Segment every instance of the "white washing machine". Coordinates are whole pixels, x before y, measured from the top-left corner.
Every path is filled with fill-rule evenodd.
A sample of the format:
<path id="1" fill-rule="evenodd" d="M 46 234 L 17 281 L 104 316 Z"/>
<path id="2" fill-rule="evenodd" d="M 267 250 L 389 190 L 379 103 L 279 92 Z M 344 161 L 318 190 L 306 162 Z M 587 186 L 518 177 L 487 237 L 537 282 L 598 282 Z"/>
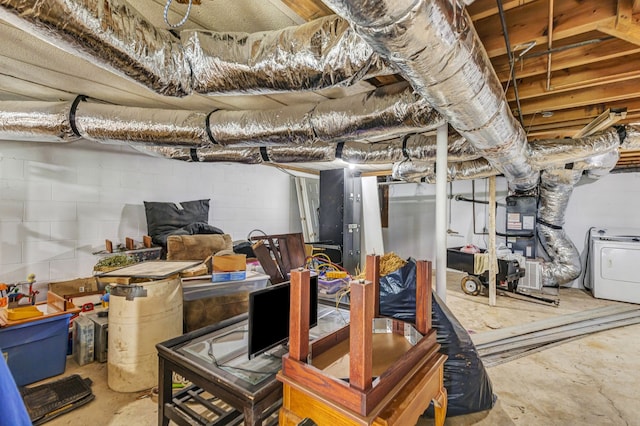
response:
<path id="1" fill-rule="evenodd" d="M 624 228 L 593 228 L 590 233 L 589 252 L 590 262 L 590 280 L 593 297 L 633 303 L 640 303 L 640 229 Z"/>

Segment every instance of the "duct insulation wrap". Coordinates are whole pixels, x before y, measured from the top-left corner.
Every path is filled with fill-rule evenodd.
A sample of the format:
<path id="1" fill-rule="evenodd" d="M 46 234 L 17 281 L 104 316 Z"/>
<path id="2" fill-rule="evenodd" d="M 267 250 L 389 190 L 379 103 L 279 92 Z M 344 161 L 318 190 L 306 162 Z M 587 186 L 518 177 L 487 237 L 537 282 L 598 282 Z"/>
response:
<path id="1" fill-rule="evenodd" d="M 408 160 L 398 163 L 394 163 L 392 169 L 392 177 L 396 179 L 412 182 L 417 182 L 423 180 L 428 183 L 435 183 L 436 179 L 436 164 L 432 161 L 421 161 Z M 479 159 L 447 164 L 447 181 L 470 179 L 478 179 L 496 175 L 500 173 L 485 159 L 479 157 Z"/>
<path id="2" fill-rule="evenodd" d="M 81 102 L 78 106 L 76 113 L 76 126 L 79 132 L 84 138 L 105 143 L 115 143 L 138 144 L 179 147 L 184 146 L 194 147 L 206 145 L 210 143 L 205 127 L 206 113 L 178 110 L 166 110 L 117 106 L 87 102 Z"/>
<path id="3" fill-rule="evenodd" d="M 227 148 L 219 146 L 195 149 L 151 146 L 139 146 L 134 146 L 135 149 L 153 156 L 190 162 L 230 162 L 248 164 L 259 164 L 263 163 L 259 148 Z"/>
<path id="4" fill-rule="evenodd" d="M 436 135 L 411 134 L 400 140 L 384 141 L 371 143 L 349 142 L 344 144 L 340 157 L 344 161 L 354 164 L 375 164 L 400 162 L 405 159 L 426 160 L 435 161 L 436 145 Z M 448 137 L 448 160 L 453 161 L 465 161 L 479 158 L 473 148 L 463 137 L 453 131 Z"/>
<path id="5" fill-rule="evenodd" d="M 624 126 L 626 136 L 621 146 L 622 149 L 629 150 L 640 150 L 640 123 L 632 123 Z"/>
<path id="6" fill-rule="evenodd" d="M 284 145 L 309 143 L 314 140 L 337 142 L 358 139 L 374 138 L 383 136 L 387 138 L 411 132 L 432 130 L 443 122 L 441 116 L 436 112 L 405 83 L 382 87 L 373 91 L 338 99 L 332 99 L 314 104 L 293 105 L 276 109 L 235 111 L 219 110 L 210 115 L 209 130 L 216 144 L 228 146 L 234 145 L 255 146 Z"/>
<path id="7" fill-rule="evenodd" d="M 598 179 L 610 173 L 617 163 L 620 157 L 620 154 L 618 150 L 614 148 L 608 152 L 592 156 L 574 163 L 573 166 L 576 169 L 585 171 L 586 176 L 592 179 Z"/>
<path id="8" fill-rule="evenodd" d="M 569 163 L 586 159 L 598 154 L 604 154 L 616 149 L 620 145 L 620 141 L 617 131 L 612 128 L 593 135 L 581 138 L 573 139 L 563 139 L 541 140 L 533 141 L 529 142 L 527 153 L 531 165 L 538 170 L 560 166 Z"/>
<path id="9" fill-rule="evenodd" d="M 191 70 L 178 40 L 168 31 L 156 28 L 124 0 L 97 1 L 93 0 L 0 0 L 0 18 L 25 31 L 34 34 L 43 40 L 91 63 L 134 80 L 163 95 L 184 96 L 191 91 Z"/>
<path id="10" fill-rule="evenodd" d="M 332 9 L 354 24 L 357 32 L 384 58 L 395 65 L 421 96 L 437 109 L 454 128 L 472 144 L 480 156 L 484 157 L 496 168 L 506 176 L 511 189 L 521 192 L 537 186 L 538 174 L 528 163 L 525 155 L 526 145 L 526 136 L 521 126 L 512 115 L 500 84 L 482 44 L 466 11 L 450 0 L 385 0 L 381 1 L 363 0 L 324 0 Z"/>
<path id="11" fill-rule="evenodd" d="M 581 274 L 581 265 L 578 251 L 573 243 L 568 237 L 563 228 L 566 209 L 574 187 L 582 175 L 582 170 L 556 169 L 550 169 L 542 171 L 540 186 L 537 230 L 540 241 L 551 260 L 542 264 L 542 284 L 546 287 L 555 287 L 571 282 Z"/>
<path id="12" fill-rule="evenodd" d="M 274 31 L 254 33 L 223 33 L 195 30 L 182 30 L 180 35 L 187 59 L 191 65 L 194 91 L 207 94 L 256 93 L 269 93 L 281 91 L 315 90 L 335 86 L 347 86 L 366 78 L 394 73 L 361 37 L 355 33 L 347 21 L 333 14 L 298 26 Z"/>
<path id="13" fill-rule="evenodd" d="M 71 127 L 69 119 L 72 102 L 44 102 L 34 101 L 30 102 L 2 101 L 0 105 L 0 139 L 46 142 L 68 142 L 78 139 Z"/>

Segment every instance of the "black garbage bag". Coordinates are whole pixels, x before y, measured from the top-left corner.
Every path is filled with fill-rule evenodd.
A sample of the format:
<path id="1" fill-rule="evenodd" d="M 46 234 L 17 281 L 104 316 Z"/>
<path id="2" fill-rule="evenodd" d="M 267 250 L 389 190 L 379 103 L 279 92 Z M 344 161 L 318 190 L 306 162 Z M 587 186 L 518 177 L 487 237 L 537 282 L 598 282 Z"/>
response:
<path id="1" fill-rule="evenodd" d="M 432 299 L 432 326 L 436 331 L 437 342 L 441 345 L 440 352 L 449 356 L 444 365 L 444 385 L 447 390 L 447 417 L 472 413 L 492 408 L 496 399 L 493 393 L 492 385 L 485 368 L 468 333 L 438 296 L 434 293 Z M 416 285 L 416 264 L 414 259 L 409 259 L 407 264 L 398 270 L 380 279 L 380 311 L 381 315 L 415 323 Z M 424 414 L 433 418 L 433 405 Z"/>

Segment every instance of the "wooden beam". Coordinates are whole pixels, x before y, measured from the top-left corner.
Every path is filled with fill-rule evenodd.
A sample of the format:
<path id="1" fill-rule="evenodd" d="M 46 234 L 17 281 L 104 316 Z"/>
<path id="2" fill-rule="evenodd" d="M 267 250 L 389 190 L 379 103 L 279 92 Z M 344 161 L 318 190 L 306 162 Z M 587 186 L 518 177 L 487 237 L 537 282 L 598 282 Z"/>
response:
<path id="1" fill-rule="evenodd" d="M 574 90 L 553 95 L 525 100 L 521 102 L 522 115 L 537 113 L 544 111 L 555 111 L 568 108 L 580 107 L 600 103 L 606 103 L 624 100 L 630 98 L 636 98 L 640 97 L 640 79 L 634 79 L 603 86 L 597 86 L 585 89 Z"/>
<path id="2" fill-rule="evenodd" d="M 616 15 L 616 0 L 585 0 L 580 2 L 574 1 L 563 1 L 555 6 L 555 23 L 553 37 L 557 41 L 596 29 Z M 508 33 L 512 47 L 521 44 L 533 41 L 540 45 L 546 44 L 546 39 L 548 11 L 545 2 L 537 1 L 505 12 Z M 502 32 L 495 29 L 501 28 L 500 17 L 496 15 L 476 21 L 475 27 L 490 57 L 494 57 L 506 54 L 506 49 Z"/>
<path id="3" fill-rule="evenodd" d="M 489 203 L 488 207 L 489 211 L 489 239 L 488 246 L 489 266 L 488 270 L 489 274 L 489 306 L 496 306 L 497 298 L 496 275 L 498 271 L 496 269 L 497 265 L 496 244 L 496 176 L 489 176 Z"/>
<path id="4" fill-rule="evenodd" d="M 623 40 L 613 39 L 597 43 L 591 44 L 562 51 L 553 53 L 552 71 L 557 71 L 569 68 L 608 60 L 638 53 L 640 53 L 640 47 Z M 546 55 L 542 55 L 535 57 L 527 58 L 526 56 L 515 64 L 516 78 L 520 79 L 542 74 L 546 73 Z M 500 81 L 505 82 L 510 79 L 510 71 L 508 59 L 505 55 L 504 57 L 495 58 L 492 63 Z"/>
<path id="5" fill-rule="evenodd" d="M 633 14 L 640 13 L 640 0 L 634 0 L 633 3 L 632 10 Z"/>
<path id="6" fill-rule="evenodd" d="M 598 30 L 608 34 L 635 44 L 640 46 L 640 25 L 633 18 L 633 14 L 632 10 L 633 6 L 633 0 L 618 0 L 617 4 L 616 15 L 610 19 L 598 25 Z"/>
<path id="7" fill-rule="evenodd" d="M 600 104 L 596 103 L 582 107 L 556 111 L 552 117 L 543 117 L 538 113 L 523 116 L 527 128 L 535 129 L 539 126 L 548 126 L 545 128 L 556 128 L 563 123 L 581 125 L 585 124 L 603 112 L 607 109 L 612 109 L 627 108 L 627 114 L 640 113 L 640 98 L 633 98 L 631 97 L 622 101 Z"/>
<path id="8" fill-rule="evenodd" d="M 475 21 L 499 14 L 499 11 L 495 0 L 477 0 L 466 8 L 467 9 L 472 20 Z M 502 6 L 504 11 L 510 10 L 517 7 L 533 2 L 538 0 L 502 0 Z"/>
<path id="9" fill-rule="evenodd" d="M 613 60 L 603 61 L 579 67 L 567 68 L 554 72 L 552 76 L 552 90 L 546 91 L 546 76 L 542 74 L 530 79 L 525 79 L 518 83 L 519 96 L 521 100 L 535 97 L 555 94 L 575 89 L 618 82 L 640 77 L 640 53 Z M 516 100 L 512 89 L 506 97 L 510 101 Z"/>
<path id="10" fill-rule="evenodd" d="M 334 12 L 320 1 L 318 0 L 280 0 L 295 13 L 305 20 L 310 21 L 325 16 L 334 14 Z"/>

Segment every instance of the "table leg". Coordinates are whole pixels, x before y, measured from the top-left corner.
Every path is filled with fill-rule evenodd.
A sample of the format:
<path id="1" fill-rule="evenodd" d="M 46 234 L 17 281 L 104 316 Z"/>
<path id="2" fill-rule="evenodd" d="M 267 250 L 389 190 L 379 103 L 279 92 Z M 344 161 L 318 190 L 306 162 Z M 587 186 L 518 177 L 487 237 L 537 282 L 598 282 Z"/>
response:
<path id="1" fill-rule="evenodd" d="M 434 414 L 435 426 L 443 426 L 445 422 L 447 407 L 447 393 L 446 388 L 443 387 L 437 397 L 433 399 L 434 407 Z"/>
<path id="2" fill-rule="evenodd" d="M 246 405 L 243 410 L 244 418 L 244 425 L 249 426 L 262 426 L 262 413 L 256 412 L 255 407 L 250 405 Z"/>
<path id="3" fill-rule="evenodd" d="M 172 371 L 166 369 L 165 361 L 162 357 L 158 357 L 158 364 L 159 368 L 158 377 L 158 425 L 164 426 L 168 426 L 170 419 L 165 416 L 165 404 L 170 403 L 172 396 Z"/>

